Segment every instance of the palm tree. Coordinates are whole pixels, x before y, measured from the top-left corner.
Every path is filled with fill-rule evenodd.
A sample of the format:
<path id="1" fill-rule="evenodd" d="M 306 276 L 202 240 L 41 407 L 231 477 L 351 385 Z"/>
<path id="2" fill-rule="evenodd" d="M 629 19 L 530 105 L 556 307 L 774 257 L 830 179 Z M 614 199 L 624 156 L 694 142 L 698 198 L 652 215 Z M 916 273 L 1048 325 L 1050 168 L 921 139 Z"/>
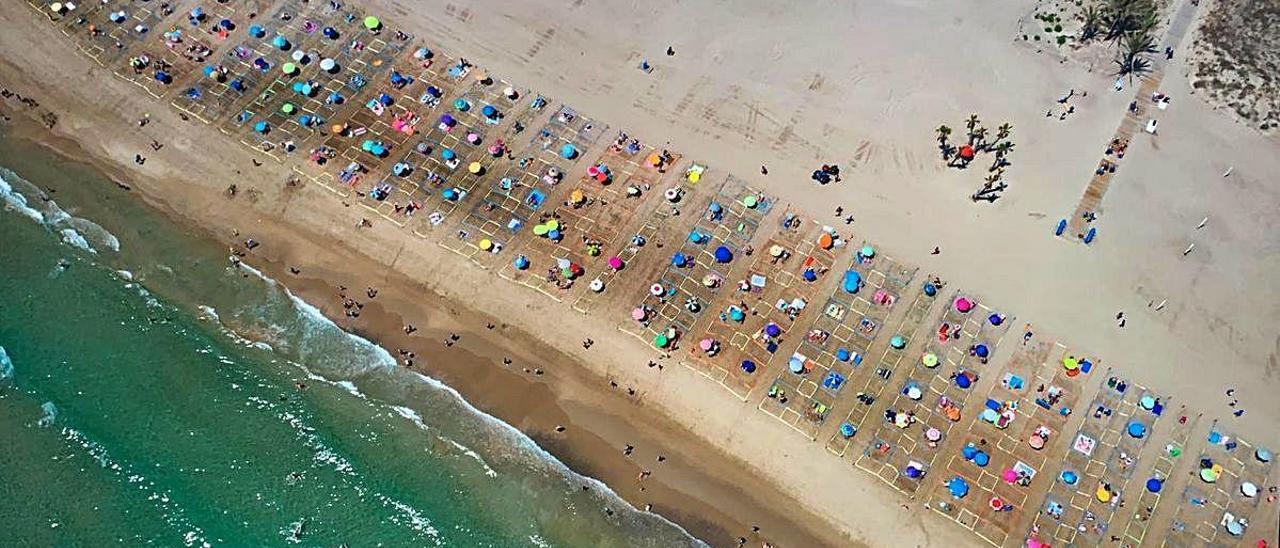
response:
<path id="1" fill-rule="evenodd" d="M 940 125 L 936 130 L 937 135 L 937 139 L 940 145 L 945 146 L 946 143 L 949 136 L 952 132 L 952 129 L 945 125 Z"/>
<path id="2" fill-rule="evenodd" d="M 994 185 L 994 184 L 1000 180 L 1000 176 L 993 174 L 989 174 L 985 179 L 985 183 L 987 184 L 987 189 Z"/>
<path id="3" fill-rule="evenodd" d="M 1013 127 L 1010 123 L 1006 122 L 997 127 L 997 137 L 996 142 L 1001 141 L 1008 138 L 1011 134 Z"/>
<path id="4" fill-rule="evenodd" d="M 1009 141 L 1001 141 L 993 147 L 995 159 L 990 171 L 998 171 L 998 175 L 1003 175 L 1003 166 L 1008 165 L 1007 157 L 1008 153 L 1012 151 L 1015 145 Z"/>
<path id="5" fill-rule="evenodd" d="M 1096 7 L 1090 4 L 1082 13 L 1083 24 L 1081 30 L 1080 38 L 1082 42 L 1087 42 L 1097 36 L 1101 30 L 1103 19 L 1103 12 Z"/>
<path id="6" fill-rule="evenodd" d="M 986 137 L 989 131 L 984 127 L 977 127 L 970 133 L 970 145 L 974 146 L 975 149 L 983 149 L 987 144 L 982 142 Z"/>
<path id="7" fill-rule="evenodd" d="M 971 133 L 975 127 L 979 124 L 979 118 L 976 113 L 970 115 L 966 121 L 966 127 Z"/>

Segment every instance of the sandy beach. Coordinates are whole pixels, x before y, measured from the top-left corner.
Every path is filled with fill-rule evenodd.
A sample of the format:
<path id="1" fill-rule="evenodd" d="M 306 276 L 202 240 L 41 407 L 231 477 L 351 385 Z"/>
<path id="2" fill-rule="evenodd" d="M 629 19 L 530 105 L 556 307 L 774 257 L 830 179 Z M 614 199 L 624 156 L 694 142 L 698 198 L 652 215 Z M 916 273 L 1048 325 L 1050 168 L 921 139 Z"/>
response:
<path id="1" fill-rule="evenodd" d="M 793 209 L 889 250 L 894 256 L 1016 313 L 1016 319 L 1100 357 L 1111 370 L 1143 380 L 1209 420 L 1219 418 L 1256 443 L 1275 447 L 1280 385 L 1280 284 L 1272 274 L 1280 264 L 1280 234 L 1269 226 L 1280 197 L 1269 177 L 1280 169 L 1277 141 L 1233 121 L 1192 95 L 1178 51 L 1159 88 L 1174 105 L 1160 114 L 1160 132 L 1137 135 L 1098 212 L 1098 239 L 1089 245 L 1053 236 L 1054 223 L 1073 213 L 1137 86 L 1113 93 L 1110 68 L 1094 68 L 1016 41 L 1016 30 L 1035 3 L 941 6 L 899 1 L 875 5 L 655 2 L 636 4 L 550 1 L 449 3 L 370 0 L 367 6 L 451 55 L 462 55 L 505 81 L 518 82 L 693 160 L 745 178 Z M 78 53 L 72 43 L 21 1 L 0 8 L 0 85 L 39 104 L 3 103 L 10 130 L 110 173 L 127 192 L 238 250 L 248 237 L 261 244 L 243 259 L 286 284 L 340 325 L 389 349 L 414 351 L 420 370 L 454 387 L 479 408 L 519 428 L 578 472 L 602 480 L 639 509 L 648 506 L 715 546 L 734 546 L 738 537 L 779 546 L 967 546 L 982 540 L 855 468 L 757 408 L 765 383 L 746 402 L 615 328 L 623 318 L 580 314 L 378 218 L 358 228 L 371 215 L 308 180 L 292 185 L 291 162 L 264 161 L 211 125 L 198 124 Z M 993 127 L 1006 119 L 1016 130 L 1009 190 L 993 205 L 970 200 L 985 169 L 950 170 L 939 157 L 932 130 L 943 122 L 959 130 L 972 111 Z M 819 188 L 808 174 L 824 162 L 843 166 L 843 181 Z M 1078 95 L 1071 117 L 1045 116 L 1069 90 Z M 1230 388 L 1248 411 L 1233 417 L 1221 395 Z M 343 313 L 345 296 L 364 304 L 358 319 Z M 837 204 L 857 219 L 850 228 L 831 212 Z M 1024 530 L 1003 544 L 1020 546 Z M 1195 17 L 1212 12 L 1204 1 Z M 1165 508 L 1161 525 L 1176 518 Z"/>

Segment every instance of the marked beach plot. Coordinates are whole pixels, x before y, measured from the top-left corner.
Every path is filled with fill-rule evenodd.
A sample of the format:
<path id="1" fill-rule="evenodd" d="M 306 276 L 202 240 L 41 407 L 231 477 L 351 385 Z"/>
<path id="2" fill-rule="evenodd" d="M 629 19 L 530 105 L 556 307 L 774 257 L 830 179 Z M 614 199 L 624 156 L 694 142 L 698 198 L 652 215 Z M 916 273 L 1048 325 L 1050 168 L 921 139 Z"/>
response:
<path id="1" fill-rule="evenodd" d="M 1122 492 L 1135 467 L 1140 450 L 1150 436 L 1151 428 L 1164 410 L 1159 397 L 1141 386 L 1116 377 L 1109 377 L 1089 405 L 1080 411 L 1087 414 L 1078 431 L 1070 435 L 1070 449 L 1039 513 L 1033 527 L 1038 527 L 1040 538 L 1062 543 L 1081 542 L 1100 543 L 1109 538 L 1110 523 L 1122 496 L 1133 496 Z M 1064 360 L 1076 360 L 1074 356 L 1068 355 Z"/>
<path id="2" fill-rule="evenodd" d="M 998 374 L 999 380 L 984 397 L 984 408 L 970 421 L 957 449 L 946 457 L 946 466 L 936 474 L 944 480 L 959 477 L 967 483 L 972 493 L 958 499 L 947 489 L 934 490 L 931 507 L 996 546 L 1004 545 L 1025 514 L 1038 512 L 1042 492 L 1031 490 L 1031 482 L 1037 475 L 1056 473 L 1058 460 L 1067 446 L 1060 439 L 1063 426 L 1078 404 L 1082 390 L 1073 380 L 1056 377 L 1055 356 L 1066 348 L 1043 339 L 1014 349 L 1012 357 Z"/>
<path id="3" fill-rule="evenodd" d="M 1176 547 L 1197 546 L 1227 547 L 1244 545 L 1257 536 L 1252 526 L 1266 532 L 1275 526 L 1274 504 L 1265 501 L 1277 495 L 1266 487 L 1272 480 L 1274 453 L 1270 448 L 1257 446 L 1235 436 L 1215 420 L 1207 437 L 1207 446 L 1197 458 L 1188 484 L 1182 492 L 1170 529 L 1166 531 L 1162 546 Z"/>
<path id="4" fill-rule="evenodd" d="M 77 16 L 66 18 L 70 23 L 65 29 L 83 53 L 102 66 L 114 65 L 139 43 L 160 32 L 159 25 L 175 12 L 173 7 L 164 8 L 156 3 L 145 0 L 115 0 L 101 5 L 99 9 L 89 9 Z"/>
<path id="5" fill-rule="evenodd" d="M 1124 542 L 1130 542 L 1137 547 L 1144 541 L 1153 522 L 1151 518 L 1159 508 L 1162 500 L 1172 498 L 1176 504 L 1177 496 L 1167 498 L 1166 494 L 1176 493 L 1186 482 L 1181 470 L 1175 473 L 1175 469 L 1184 469 L 1191 465 L 1190 456 L 1185 451 L 1192 431 L 1198 423 L 1198 417 L 1193 416 L 1184 421 L 1180 418 L 1172 427 L 1174 431 L 1168 442 L 1157 453 L 1152 466 L 1136 479 L 1136 486 L 1129 488 L 1128 512 L 1121 511 L 1111 524 L 1112 534 L 1121 536 Z"/>

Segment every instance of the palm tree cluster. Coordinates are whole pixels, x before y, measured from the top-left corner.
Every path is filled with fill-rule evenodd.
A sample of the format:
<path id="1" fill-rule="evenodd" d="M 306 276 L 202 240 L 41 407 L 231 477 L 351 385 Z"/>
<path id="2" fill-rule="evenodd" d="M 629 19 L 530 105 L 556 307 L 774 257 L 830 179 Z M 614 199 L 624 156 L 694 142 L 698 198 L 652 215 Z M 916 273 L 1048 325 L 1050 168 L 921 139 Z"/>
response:
<path id="1" fill-rule="evenodd" d="M 1006 122 L 997 127 L 994 140 L 987 140 L 991 132 L 982 125 L 977 114 L 972 114 L 965 120 L 966 134 L 964 145 L 972 148 L 974 152 L 974 157 L 981 152 L 989 152 L 994 154 L 996 161 L 989 170 L 993 172 L 1009 164 L 1007 157 L 1016 145 L 1010 139 L 1012 132 L 1013 126 Z M 959 149 L 948 141 L 953 131 L 948 125 L 940 125 L 935 131 L 941 154 L 950 167 L 967 167 L 973 158 L 965 159 L 959 153 Z"/>
<path id="2" fill-rule="evenodd" d="M 1101 37 L 1117 45 L 1117 52 L 1114 60 L 1117 76 L 1127 76 L 1131 79 L 1152 71 L 1152 62 L 1148 55 L 1157 51 L 1152 32 L 1158 22 L 1158 9 L 1155 0 L 1097 0 L 1097 2 L 1085 8 L 1081 15 L 1082 24 L 1079 41 L 1084 42 Z"/>
<path id="3" fill-rule="evenodd" d="M 970 197 L 975 201 L 984 200 L 994 202 L 1008 185 L 1003 180 L 1005 167 L 1010 165 L 1009 156 L 1015 146 L 1011 139 L 1013 126 L 1009 123 L 1003 123 L 995 129 L 994 139 L 988 140 L 992 132 L 982 125 L 977 114 L 971 114 L 964 122 L 966 130 L 965 139 L 959 147 L 949 143 L 953 130 L 947 125 L 941 125 L 935 130 L 936 136 L 943 159 L 949 167 L 965 168 L 976 158 L 978 153 L 986 152 L 993 153 L 994 161 L 988 170 L 984 185 Z M 960 151 L 964 146 L 972 149 L 973 154 L 966 158 Z"/>

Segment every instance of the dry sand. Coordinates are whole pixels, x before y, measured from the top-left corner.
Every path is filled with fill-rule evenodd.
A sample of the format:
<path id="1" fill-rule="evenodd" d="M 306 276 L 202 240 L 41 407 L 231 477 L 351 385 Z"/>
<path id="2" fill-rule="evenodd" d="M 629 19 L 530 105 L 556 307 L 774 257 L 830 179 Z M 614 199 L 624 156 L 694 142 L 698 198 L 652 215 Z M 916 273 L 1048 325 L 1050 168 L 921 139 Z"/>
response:
<path id="1" fill-rule="evenodd" d="M 1099 239 L 1090 247 L 1051 237 L 1054 223 L 1072 210 L 1131 96 L 1110 92 L 1111 77 L 1012 44 L 1016 21 L 1031 9 L 1031 2 L 946 5 L 922 2 L 848 3 L 700 2 L 475 1 L 460 5 L 375 0 L 395 22 L 511 81 L 527 84 L 634 135 L 665 139 L 688 157 L 737 174 L 817 216 L 840 203 L 857 216 L 857 234 L 1009 310 L 1198 409 L 1226 415 L 1220 391 L 1234 385 L 1250 411 L 1233 425 L 1262 443 L 1274 443 L 1280 370 L 1277 232 L 1269 227 L 1280 196 L 1267 178 L 1280 171 L 1277 144 L 1236 125 L 1191 97 L 1182 79 L 1166 79 L 1174 107 L 1161 113 L 1160 135 L 1137 137 L 1103 207 Z M 73 140 L 157 205 L 226 239 L 233 227 L 266 243 L 261 251 L 302 267 L 319 303 L 335 284 L 382 287 L 388 313 L 471 337 L 488 336 L 460 306 L 455 321 L 427 312 L 422 290 L 514 322 L 547 315 L 563 318 L 561 329 L 537 334 L 546 344 L 577 359 L 577 366 L 530 345 L 549 365 L 534 394 L 554 394 L 555 409 L 539 409 L 530 395 L 508 406 L 487 398 L 492 378 L 510 378 L 498 362 L 481 374 L 428 367 L 474 400 L 548 444 L 579 469 L 601 476 L 637 505 L 646 501 L 626 484 L 634 469 L 617 461 L 622 443 L 663 446 L 679 469 L 643 495 L 670 497 L 668 515 L 679 520 L 705 518 L 717 545 L 746 531 L 731 516 L 748 516 L 782 546 L 847 545 L 851 538 L 878 545 L 970 545 L 976 541 L 948 522 L 898 508 L 896 495 L 762 413 L 678 366 L 657 373 L 644 365 L 650 357 L 635 341 L 528 292 L 493 292 L 490 282 L 451 283 L 482 275 L 459 259 L 387 226 L 355 231 L 360 216 L 317 188 L 285 189 L 286 170 L 274 165 L 253 168 L 244 149 L 208 128 L 190 124 L 77 55 L 61 35 L 41 24 L 20 1 L 0 7 L 0 82 L 60 114 L 55 133 Z M 945 170 L 938 160 L 931 129 L 944 122 L 955 128 L 972 111 L 992 126 L 1007 120 L 1016 127 L 1010 191 L 996 205 L 974 205 L 967 197 L 981 182 L 981 170 Z M 1067 121 L 1045 118 L 1044 111 L 1069 89 L 1090 91 Z M 824 161 L 844 165 L 846 182 L 819 189 L 806 174 Z M 396 319 L 379 326 L 353 326 L 395 348 Z M 606 387 L 606 377 L 640 390 L 639 402 Z M 221 195 L 229 180 L 257 193 L 232 200 Z M 546 434 L 547 423 L 563 419 L 570 428 L 562 438 Z M 1110 320 L 1120 309 L 1131 319 L 1122 331 Z M 149 111 L 154 122 L 139 131 L 132 121 Z M 579 349 L 583 332 L 597 340 L 591 351 Z M 650 75 L 635 69 L 642 57 L 657 67 Z M 142 168 L 130 162 L 139 150 L 150 158 Z M 167 143 L 163 152 L 146 148 L 152 137 Z M 1162 312 L 1146 305 L 1168 299 Z"/>

